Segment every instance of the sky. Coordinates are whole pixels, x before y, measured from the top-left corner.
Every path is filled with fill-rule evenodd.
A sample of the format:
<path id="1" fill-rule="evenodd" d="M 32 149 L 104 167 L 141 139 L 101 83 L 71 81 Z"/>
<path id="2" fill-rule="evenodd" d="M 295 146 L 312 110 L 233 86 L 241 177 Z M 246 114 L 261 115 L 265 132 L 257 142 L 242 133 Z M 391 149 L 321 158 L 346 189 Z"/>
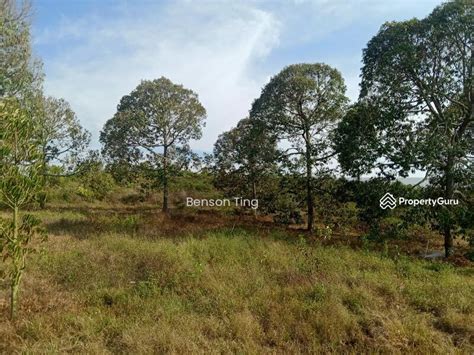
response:
<path id="1" fill-rule="evenodd" d="M 113 116 L 121 97 L 128 94 L 143 80 L 151 80 L 163 76 L 196 92 L 207 111 L 207 117 L 202 139 L 190 143 L 196 152 L 210 152 L 219 134 L 233 127 L 247 115 L 253 100 L 259 96 L 263 86 L 285 66 L 297 63 L 326 63 L 338 69 L 345 79 L 348 97 L 353 101 L 357 99 L 362 50 L 384 22 L 406 20 L 414 17 L 423 18 L 440 4 L 440 0 L 361 0 L 215 1 L 87 0 L 33 0 L 33 50 L 43 62 L 45 76 L 44 87 L 46 94 L 66 99 L 72 106 L 83 126 L 92 133 L 92 148 L 99 148 L 99 134 L 105 122 Z"/>

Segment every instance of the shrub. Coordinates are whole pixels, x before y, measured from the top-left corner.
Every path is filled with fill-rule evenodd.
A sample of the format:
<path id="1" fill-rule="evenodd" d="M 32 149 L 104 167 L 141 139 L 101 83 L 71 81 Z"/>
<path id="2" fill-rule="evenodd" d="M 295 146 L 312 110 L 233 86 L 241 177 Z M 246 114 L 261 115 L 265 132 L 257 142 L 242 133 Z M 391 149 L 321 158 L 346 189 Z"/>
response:
<path id="1" fill-rule="evenodd" d="M 92 191 L 87 188 L 83 186 L 79 186 L 76 191 L 76 194 L 82 198 L 88 201 L 92 201 L 94 197 L 94 195 Z"/>
<path id="2" fill-rule="evenodd" d="M 333 234 L 333 229 L 328 225 L 324 225 L 326 226 L 316 226 L 315 229 L 315 233 L 317 237 L 325 239 L 331 239 L 331 238 Z"/>
<path id="3" fill-rule="evenodd" d="M 287 225 L 292 224 L 299 224 L 303 222 L 303 218 L 302 218 L 299 204 L 291 194 L 281 194 L 277 199 L 276 204 L 275 202 L 276 213 L 273 218 L 276 223 L 285 224 Z"/>
<path id="4" fill-rule="evenodd" d="M 379 224 L 380 228 L 380 237 L 385 240 L 386 239 L 398 239 L 405 238 L 407 230 L 406 225 L 403 220 L 397 217 L 386 217 L 381 220 Z"/>
<path id="5" fill-rule="evenodd" d="M 99 200 L 103 200 L 109 193 L 113 191 L 116 186 L 115 182 L 113 178 L 109 173 L 101 172 L 95 172 L 88 175 L 85 180 L 85 184 L 89 189 L 91 191 L 94 198 Z"/>

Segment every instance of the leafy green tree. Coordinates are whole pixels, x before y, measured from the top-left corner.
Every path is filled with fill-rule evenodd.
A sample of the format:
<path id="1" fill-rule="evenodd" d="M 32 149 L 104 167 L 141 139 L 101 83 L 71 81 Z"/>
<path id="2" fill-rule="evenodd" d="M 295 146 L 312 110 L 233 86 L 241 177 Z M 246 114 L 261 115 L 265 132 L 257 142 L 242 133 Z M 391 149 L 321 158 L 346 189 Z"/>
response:
<path id="1" fill-rule="evenodd" d="M 268 175 L 276 172 L 277 157 L 276 140 L 265 128 L 260 121 L 249 118 L 240 120 L 237 126 L 219 136 L 214 146 L 214 154 L 217 186 L 229 189 L 234 193 L 243 193 L 252 198 L 257 200 L 259 187 L 259 182 L 263 182 Z"/>
<path id="2" fill-rule="evenodd" d="M 353 169 L 369 170 L 376 167 L 386 176 L 406 175 L 415 169 L 425 170 L 433 183 L 442 185 L 445 198 L 452 199 L 458 188 L 466 187 L 466 178 L 472 177 L 474 145 L 473 138 L 474 106 L 473 76 L 473 57 L 474 9 L 471 1 L 457 0 L 439 6 L 425 19 L 385 23 L 364 49 L 360 100 L 362 105 L 375 106 L 378 114 L 374 115 L 360 111 L 347 116 L 340 128 L 343 135 L 352 130 L 358 133 L 358 127 L 372 127 L 362 147 L 370 149 L 351 164 L 345 164 L 357 151 L 343 155 L 341 163 Z M 446 256 L 453 254 L 453 214 L 444 209 L 439 221 L 444 234 Z M 366 138 L 363 134 L 358 138 Z"/>
<path id="3" fill-rule="evenodd" d="M 35 114 L 38 122 L 38 137 L 44 160 L 44 168 L 51 164 L 61 166 L 65 174 L 72 173 L 76 170 L 79 163 L 84 160 L 84 156 L 90 141 L 90 133 L 82 127 L 76 115 L 70 106 L 68 102 L 63 99 L 59 99 L 52 97 L 40 97 L 39 107 Z"/>
<path id="4" fill-rule="evenodd" d="M 345 95 L 345 89 L 344 81 L 339 71 L 325 64 L 319 63 L 315 64 L 299 64 L 288 66 L 275 76 L 269 82 L 263 89 L 261 95 L 252 105 L 251 115 L 265 124 L 268 130 L 273 131 L 278 139 L 287 141 L 291 146 L 283 152 L 284 157 L 296 158 L 303 164 L 306 177 L 306 194 L 308 219 L 307 227 L 310 232 L 313 228 L 314 211 L 313 190 L 312 182 L 313 178 L 313 171 L 317 166 L 321 167 L 331 159 L 335 154 L 332 148 L 331 135 L 337 120 L 341 118 L 348 100 Z"/>
<path id="5" fill-rule="evenodd" d="M 92 199 L 103 200 L 110 195 L 110 193 L 117 187 L 114 177 L 110 173 L 105 170 L 105 165 L 100 156 L 99 152 L 94 150 L 89 152 L 87 157 L 79 162 L 77 166 L 77 173 L 73 176 L 71 176 L 71 180 L 78 182 L 82 191 Z"/>
<path id="6" fill-rule="evenodd" d="M 0 97 L 17 96 L 15 97 L 25 96 L 25 92 L 29 92 L 33 88 L 38 88 L 41 81 L 41 74 L 39 62 L 32 57 L 29 17 L 30 15 L 30 9 L 26 2 L 19 4 L 13 0 L 2 0 L 0 3 Z"/>
<path id="7" fill-rule="evenodd" d="M 32 57 L 29 19 L 30 9 L 26 2 L 18 3 L 13 0 L 2 0 L 0 4 L 0 204 L 11 211 L 11 220 L 0 218 L 0 253 L 4 261 L 9 262 L 7 270 L 11 280 L 10 315 L 13 319 L 17 313 L 19 289 L 28 253 L 31 252 L 30 242 L 33 237 L 42 234 L 39 225 L 39 221 L 31 215 L 22 213 L 23 208 L 34 201 L 40 189 L 39 178 L 42 160 L 37 137 L 37 125 L 30 114 L 32 93 L 40 89 L 41 81 L 41 73 L 39 63 Z"/>
<path id="8" fill-rule="evenodd" d="M 11 221 L 0 219 L 0 252 L 4 260 L 10 260 L 9 274 L 11 281 L 10 317 L 15 318 L 18 305 L 19 286 L 25 267 L 27 254 L 31 252 L 30 242 L 32 238 L 40 234 L 39 220 L 29 214 L 22 214 L 22 209 L 34 201 L 41 187 L 40 178 L 42 159 L 35 133 L 36 131 L 35 122 L 28 116 L 18 100 L 14 99 L 0 100 L 0 203 L 6 206 L 12 213 Z"/>
<path id="9" fill-rule="evenodd" d="M 366 164 L 366 162 L 375 162 L 379 155 L 377 148 L 381 138 L 376 126 L 378 118 L 381 113 L 372 105 L 360 102 L 358 102 L 349 108 L 343 118 L 339 123 L 335 132 L 333 142 L 335 151 L 338 153 L 338 160 L 343 172 L 355 177 L 359 180 L 361 176 L 371 172 L 373 168 L 372 164 Z"/>
<path id="10" fill-rule="evenodd" d="M 61 176 L 70 176 L 78 173 L 80 166 L 85 168 L 84 162 L 86 158 L 86 153 L 90 140 L 90 133 L 82 127 L 74 112 L 67 101 L 51 97 L 45 97 L 41 94 L 36 94 L 31 101 L 31 114 L 34 115 L 37 122 L 37 134 L 43 160 L 42 182 L 46 187 L 50 178 Z M 46 193 L 39 195 L 40 206 L 44 208 L 46 201 Z M 50 168 L 55 167 L 54 171 Z M 59 174 L 56 172 L 60 170 Z"/>
<path id="11" fill-rule="evenodd" d="M 123 161 L 131 163 L 139 163 L 145 161 L 160 174 L 157 176 L 163 187 L 163 212 L 168 211 L 168 181 L 170 170 L 170 153 L 184 146 L 190 139 L 199 139 L 202 134 L 202 129 L 206 115 L 206 111 L 199 101 L 197 94 L 181 85 L 175 84 L 163 77 L 152 81 L 142 81 L 132 93 L 123 97 L 119 103 L 117 113 L 105 125 L 100 137 L 103 146 L 103 154 L 112 161 Z"/>

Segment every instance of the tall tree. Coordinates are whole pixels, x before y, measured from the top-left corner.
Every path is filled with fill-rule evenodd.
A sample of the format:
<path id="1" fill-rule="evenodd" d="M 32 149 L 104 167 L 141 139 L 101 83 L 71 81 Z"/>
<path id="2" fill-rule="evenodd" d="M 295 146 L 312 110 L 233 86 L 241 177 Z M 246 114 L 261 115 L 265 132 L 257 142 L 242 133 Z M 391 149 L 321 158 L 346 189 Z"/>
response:
<path id="1" fill-rule="evenodd" d="M 38 88 L 41 83 L 41 74 L 39 62 L 33 58 L 31 47 L 29 15 L 30 17 L 30 9 L 27 3 L 23 1 L 20 6 L 15 0 L 0 0 L 0 98 L 11 96 L 25 96 L 25 92 L 28 92 L 34 88 Z"/>
<path id="2" fill-rule="evenodd" d="M 364 49 L 360 101 L 364 104 L 374 105 L 380 113 L 376 116 L 365 114 L 359 114 L 360 120 L 373 125 L 379 137 L 375 155 L 367 155 L 365 161 L 354 161 L 358 164 L 378 168 L 386 175 L 405 174 L 415 168 L 426 170 L 443 188 L 445 198 L 450 199 L 454 197 L 456 189 L 466 183 L 465 178 L 473 168 L 473 135 L 474 109 L 473 72 L 474 60 L 473 56 L 474 8 L 470 0 L 457 0 L 440 5 L 425 19 L 385 23 Z M 453 219 L 445 216 L 442 221 L 446 256 L 453 254 Z M 347 117 L 345 130 L 355 128 L 356 121 Z"/>
<path id="3" fill-rule="evenodd" d="M 261 95 L 252 105 L 251 115 L 265 124 L 268 129 L 274 131 L 279 140 L 287 140 L 291 146 L 283 152 L 287 156 L 300 158 L 304 164 L 306 177 L 307 225 L 309 231 L 313 230 L 314 208 L 312 179 L 315 166 L 327 163 L 334 154 L 330 141 L 330 137 L 336 121 L 342 117 L 348 99 L 345 95 L 345 89 L 344 81 L 339 71 L 325 64 L 318 63 L 316 64 L 299 64 L 288 66 L 275 76 L 269 82 L 263 89 Z"/>
<path id="4" fill-rule="evenodd" d="M 90 133 L 82 127 L 76 115 L 70 106 L 68 102 L 63 99 L 59 99 L 52 97 L 38 97 L 39 103 L 38 110 L 34 113 L 38 122 L 38 137 L 45 164 L 45 167 L 49 164 L 61 165 L 65 174 L 74 172 L 85 153 L 90 141 Z"/>
<path id="5" fill-rule="evenodd" d="M 80 166 L 85 167 L 82 163 L 86 157 L 86 153 L 90 140 L 90 133 L 82 127 L 76 115 L 66 100 L 49 97 L 45 97 L 41 94 L 37 94 L 32 99 L 31 114 L 34 115 L 37 122 L 37 130 L 38 140 L 42 154 L 43 161 L 42 168 L 42 182 L 46 186 L 50 177 L 55 176 L 69 176 L 78 173 Z M 52 174 L 49 168 L 53 165 L 61 168 L 61 174 Z M 40 206 L 44 207 L 46 200 L 46 194 L 40 196 Z"/>
<path id="6" fill-rule="evenodd" d="M 220 135 L 219 136 L 214 146 L 214 155 L 217 178 L 218 185 L 228 187 L 235 193 L 237 189 L 241 193 L 246 193 L 250 197 L 254 199 L 258 198 L 259 181 L 263 181 L 269 174 L 276 171 L 277 155 L 276 139 L 264 126 L 261 121 L 250 118 L 245 118 L 240 120 L 236 127 Z"/>
<path id="7" fill-rule="evenodd" d="M 163 189 L 163 212 L 168 211 L 168 185 L 170 158 L 169 153 L 178 146 L 184 146 L 190 139 L 199 139 L 202 134 L 202 129 L 206 115 L 206 111 L 199 101 L 197 94 L 181 85 L 174 84 L 169 79 L 162 77 L 152 81 L 142 81 L 132 93 L 123 97 L 118 106 L 117 113 L 105 125 L 100 137 L 103 147 L 103 154 L 113 161 L 139 162 L 144 161 L 160 169 Z"/>

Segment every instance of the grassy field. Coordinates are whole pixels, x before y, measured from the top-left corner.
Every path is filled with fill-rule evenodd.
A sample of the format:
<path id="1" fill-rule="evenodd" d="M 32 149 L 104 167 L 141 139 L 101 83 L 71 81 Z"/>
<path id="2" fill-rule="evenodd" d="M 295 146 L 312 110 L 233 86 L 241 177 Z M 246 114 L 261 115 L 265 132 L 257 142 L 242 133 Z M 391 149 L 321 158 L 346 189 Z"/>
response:
<path id="1" fill-rule="evenodd" d="M 0 352 L 5 353 L 19 352 L 132 353 L 170 352 L 179 353 L 238 353 L 358 352 L 474 353 L 474 271 L 472 267 L 456 267 L 446 263 L 424 261 L 402 256 L 388 257 L 379 253 L 309 242 L 302 236 L 282 230 L 248 228 L 223 217 L 218 219 L 207 214 L 166 217 L 152 210 L 140 214 L 131 210 L 82 209 L 38 211 L 49 232 L 49 240 L 30 259 L 22 287 L 19 319 L 14 323 L 7 320 L 7 282 L 0 283 Z M 213 219 L 212 227 L 205 219 Z"/>

